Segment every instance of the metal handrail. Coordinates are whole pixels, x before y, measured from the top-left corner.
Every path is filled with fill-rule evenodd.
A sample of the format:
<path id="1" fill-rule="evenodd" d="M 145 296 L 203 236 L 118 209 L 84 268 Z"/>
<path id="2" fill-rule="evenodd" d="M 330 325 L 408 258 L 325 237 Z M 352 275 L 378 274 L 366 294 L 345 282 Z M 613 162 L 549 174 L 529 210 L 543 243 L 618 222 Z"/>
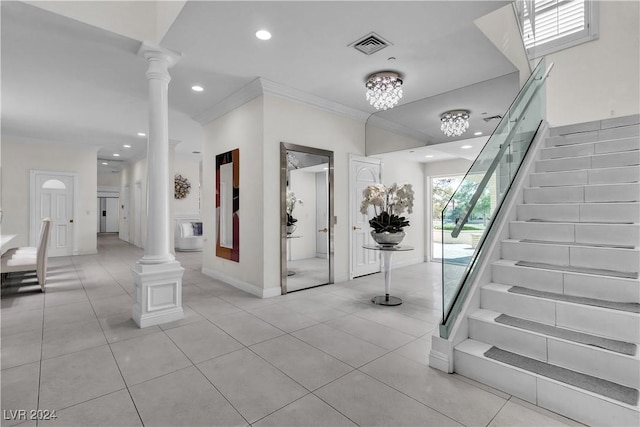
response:
<path id="1" fill-rule="evenodd" d="M 452 231 L 451 236 L 457 238 L 463 227 L 467 222 L 477 202 L 482 195 L 486 186 L 499 164 L 505 151 L 506 151 L 510 144 L 505 143 L 501 145 L 499 150 L 473 195 L 466 209 L 465 209 L 463 217 L 457 223 Z M 529 98 L 521 113 L 513 122 L 517 123 L 522 117 L 527 110 L 535 95 L 542 85 L 538 85 L 534 90 L 533 94 Z M 513 125 L 505 140 L 510 142 L 515 133 L 517 126 Z M 551 63 L 544 74 L 540 79 L 542 81 L 546 80 L 555 63 Z"/>

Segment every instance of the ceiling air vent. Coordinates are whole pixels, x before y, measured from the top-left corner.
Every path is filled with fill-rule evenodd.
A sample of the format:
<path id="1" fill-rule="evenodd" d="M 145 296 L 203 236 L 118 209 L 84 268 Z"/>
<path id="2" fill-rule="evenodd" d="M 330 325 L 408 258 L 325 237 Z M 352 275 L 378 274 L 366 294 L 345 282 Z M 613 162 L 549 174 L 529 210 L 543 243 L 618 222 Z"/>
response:
<path id="1" fill-rule="evenodd" d="M 373 32 L 359 39 L 347 46 L 352 47 L 361 52 L 367 55 L 370 55 L 383 49 L 392 44 L 384 39 L 378 35 Z"/>
<path id="2" fill-rule="evenodd" d="M 486 117 L 482 119 L 486 122 L 488 122 L 494 120 L 501 120 L 502 118 L 502 116 L 500 115 L 494 115 L 496 116 Z"/>

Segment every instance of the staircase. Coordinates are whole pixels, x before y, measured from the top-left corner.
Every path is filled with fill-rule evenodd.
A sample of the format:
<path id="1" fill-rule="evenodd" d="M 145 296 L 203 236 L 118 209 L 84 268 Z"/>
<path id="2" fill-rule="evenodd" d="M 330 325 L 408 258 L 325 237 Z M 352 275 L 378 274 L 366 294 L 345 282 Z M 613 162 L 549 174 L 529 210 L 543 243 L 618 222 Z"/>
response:
<path id="1" fill-rule="evenodd" d="M 509 226 L 509 238 L 501 242 L 501 259 L 492 264 L 492 282 L 482 286 L 480 293 L 480 308 L 468 316 L 469 338 L 456 346 L 454 352 L 454 371 L 581 422 L 592 425 L 640 425 L 638 394 L 640 387 L 640 280 L 640 157 L 639 116 L 630 117 L 552 128 L 529 179 L 530 187 L 524 189 L 523 201 Z"/>

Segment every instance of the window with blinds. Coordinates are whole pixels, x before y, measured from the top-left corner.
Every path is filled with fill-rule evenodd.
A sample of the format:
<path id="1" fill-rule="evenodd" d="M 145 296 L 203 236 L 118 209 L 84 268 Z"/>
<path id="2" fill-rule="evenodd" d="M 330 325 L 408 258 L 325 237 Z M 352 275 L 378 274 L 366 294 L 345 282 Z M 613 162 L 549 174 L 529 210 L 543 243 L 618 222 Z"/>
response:
<path id="1" fill-rule="evenodd" d="M 516 6 L 520 22 L 523 40 L 530 58 L 538 57 L 597 38 L 597 2 L 586 0 L 523 0 L 516 2 Z"/>

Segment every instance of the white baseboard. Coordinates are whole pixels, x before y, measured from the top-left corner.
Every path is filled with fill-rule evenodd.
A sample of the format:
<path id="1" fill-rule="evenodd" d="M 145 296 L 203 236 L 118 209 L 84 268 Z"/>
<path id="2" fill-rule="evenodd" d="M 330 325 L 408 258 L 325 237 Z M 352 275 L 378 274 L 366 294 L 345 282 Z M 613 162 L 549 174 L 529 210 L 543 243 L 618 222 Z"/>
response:
<path id="1" fill-rule="evenodd" d="M 281 289 L 278 287 L 266 288 L 261 288 L 252 284 L 220 273 L 214 270 L 203 268 L 202 273 L 208 276 L 226 283 L 234 287 L 262 298 L 269 298 L 281 295 Z"/>

